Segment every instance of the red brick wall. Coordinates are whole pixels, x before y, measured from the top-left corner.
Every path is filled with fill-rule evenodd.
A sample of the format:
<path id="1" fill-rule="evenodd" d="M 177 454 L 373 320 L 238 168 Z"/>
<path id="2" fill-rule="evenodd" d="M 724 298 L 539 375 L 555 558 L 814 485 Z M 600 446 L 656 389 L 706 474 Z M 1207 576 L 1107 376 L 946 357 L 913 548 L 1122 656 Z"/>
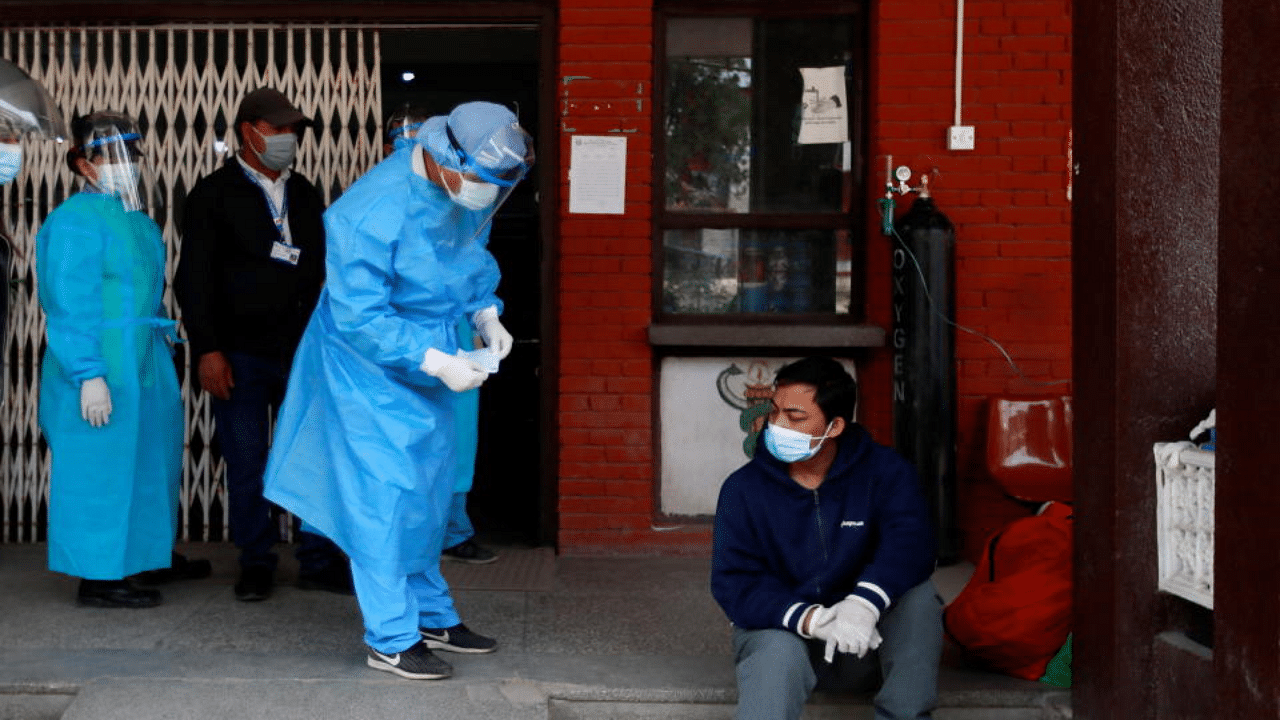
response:
<path id="1" fill-rule="evenodd" d="M 990 343 L 971 333 L 957 331 L 959 517 L 967 556 L 977 555 L 987 534 L 1026 511 L 1006 499 L 984 473 L 985 400 L 993 394 L 1070 394 L 1071 365 L 1069 156 L 1071 117 L 1070 0 L 966 2 L 961 121 L 976 128 L 974 151 L 947 151 L 945 132 L 953 122 L 956 3 L 949 1 L 881 0 L 874 17 L 871 150 L 872 172 L 882 177 L 886 155 L 930 177 L 934 199 L 956 226 L 956 321 L 1001 343 L 1028 379 L 1022 379 Z M 867 394 L 878 399 L 877 408 L 889 413 L 887 356 L 879 356 L 865 371 Z M 874 322 L 890 323 L 887 276 L 873 272 L 869 282 L 869 313 Z M 869 248 L 870 267 L 889 268 L 888 239 L 873 236 Z M 911 202 L 900 198 L 900 212 Z"/>
<path id="2" fill-rule="evenodd" d="M 935 201 L 957 226 L 957 322 L 999 340 L 1030 380 L 1022 380 L 986 340 L 957 331 L 960 515 L 967 555 L 976 552 L 986 534 L 1023 511 L 1003 497 L 982 471 L 985 401 L 993 393 L 1070 393 L 1070 384 L 1036 384 L 1070 379 L 1070 260 L 1068 176 L 1070 113 L 1070 0 L 966 2 L 962 122 L 976 127 L 976 150 L 948 152 L 944 138 L 954 112 L 955 3 L 884 0 L 873 3 L 869 208 L 881 193 L 885 156 L 931 177 Z M 566 553 L 705 551 L 707 528 L 654 529 L 656 434 L 653 427 L 654 363 L 646 335 L 651 309 L 652 9 L 650 0 L 560 0 L 558 75 L 562 196 L 559 227 L 560 335 L 560 547 Z M 629 138 L 626 216 L 567 214 L 569 141 L 573 134 L 617 134 Z M 861 368 L 863 421 L 882 442 L 891 443 L 890 367 L 888 350 L 874 352 Z M 872 212 L 868 224 L 868 319 L 890 327 L 889 247 Z"/>

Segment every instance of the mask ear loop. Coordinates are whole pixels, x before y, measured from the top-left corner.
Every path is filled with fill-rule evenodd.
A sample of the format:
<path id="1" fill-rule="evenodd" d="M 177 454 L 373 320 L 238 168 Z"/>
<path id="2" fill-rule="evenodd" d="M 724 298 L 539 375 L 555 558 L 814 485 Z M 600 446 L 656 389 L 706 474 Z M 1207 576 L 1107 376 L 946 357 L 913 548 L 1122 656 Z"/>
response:
<path id="1" fill-rule="evenodd" d="M 834 419 L 832 419 L 826 428 L 822 437 L 821 437 L 817 446 L 811 449 L 811 453 L 810 457 L 813 457 L 822 447 L 828 437 L 831 428 L 834 423 Z"/>

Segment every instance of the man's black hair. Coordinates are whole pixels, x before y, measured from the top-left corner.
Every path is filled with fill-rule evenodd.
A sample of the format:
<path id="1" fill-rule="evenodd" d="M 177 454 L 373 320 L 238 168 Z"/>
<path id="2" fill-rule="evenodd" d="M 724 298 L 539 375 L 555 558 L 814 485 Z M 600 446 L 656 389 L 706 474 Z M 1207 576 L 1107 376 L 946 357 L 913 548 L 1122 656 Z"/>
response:
<path id="1" fill-rule="evenodd" d="M 842 418 L 848 423 L 852 423 L 857 397 L 857 383 L 840 362 L 828 357 L 808 357 L 783 366 L 775 375 L 775 385 L 779 386 L 788 384 L 803 383 L 816 387 L 815 400 L 828 422 L 838 417 Z"/>

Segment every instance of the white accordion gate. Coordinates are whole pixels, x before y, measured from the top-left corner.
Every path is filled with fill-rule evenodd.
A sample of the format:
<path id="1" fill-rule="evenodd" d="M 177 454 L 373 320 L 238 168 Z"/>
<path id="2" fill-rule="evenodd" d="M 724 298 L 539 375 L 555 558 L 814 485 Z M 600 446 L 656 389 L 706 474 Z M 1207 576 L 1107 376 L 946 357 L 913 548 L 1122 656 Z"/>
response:
<path id="1" fill-rule="evenodd" d="M 163 204 L 148 211 L 162 228 L 167 248 L 166 305 L 177 318 L 170 287 L 180 248 L 181 201 L 197 179 L 215 169 L 237 148 L 231 123 L 242 95 L 262 85 L 275 87 L 297 102 L 305 114 L 319 118 L 322 128 L 302 141 L 295 168 L 318 185 L 328 202 L 381 158 L 381 100 L 379 35 L 375 29 L 348 26 L 226 25 L 0 27 L 0 54 L 42 81 L 67 118 L 94 110 L 117 109 L 136 117 L 145 134 L 144 146 Z M 11 302 L 0 410 L 0 496 L 3 518 L 2 542 L 42 541 L 47 508 L 50 456 L 39 430 L 37 413 L 40 358 L 44 349 L 44 319 L 36 296 L 33 240 L 43 218 L 76 187 L 63 159 L 66 146 L 38 140 L 25 140 L 24 173 L 3 191 L 3 218 L 15 250 L 9 280 Z M 181 538 L 200 540 L 226 536 L 227 514 L 223 464 L 213 445 L 213 422 L 208 396 L 196 391 L 184 344 L 178 355 L 186 418 L 186 446 L 181 503 Z"/>

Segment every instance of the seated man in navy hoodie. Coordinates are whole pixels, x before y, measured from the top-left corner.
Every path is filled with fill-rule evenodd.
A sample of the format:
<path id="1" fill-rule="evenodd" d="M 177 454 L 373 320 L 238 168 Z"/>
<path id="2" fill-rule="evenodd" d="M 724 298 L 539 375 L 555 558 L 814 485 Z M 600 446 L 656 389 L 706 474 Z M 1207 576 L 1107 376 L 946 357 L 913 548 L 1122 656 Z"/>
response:
<path id="1" fill-rule="evenodd" d="M 935 546 L 928 508 L 914 468 L 894 451 L 875 442 L 853 419 L 858 385 L 839 362 L 829 358 L 803 358 L 777 372 L 768 423 L 752 460 L 728 477 L 720 491 L 715 519 L 711 591 L 734 626 L 733 637 L 739 696 L 736 718 L 798 719 L 813 689 L 877 690 L 874 700 L 876 719 L 913 720 L 930 717 L 936 704 L 938 667 L 942 648 L 942 604 L 930 579 L 935 566 Z"/>

